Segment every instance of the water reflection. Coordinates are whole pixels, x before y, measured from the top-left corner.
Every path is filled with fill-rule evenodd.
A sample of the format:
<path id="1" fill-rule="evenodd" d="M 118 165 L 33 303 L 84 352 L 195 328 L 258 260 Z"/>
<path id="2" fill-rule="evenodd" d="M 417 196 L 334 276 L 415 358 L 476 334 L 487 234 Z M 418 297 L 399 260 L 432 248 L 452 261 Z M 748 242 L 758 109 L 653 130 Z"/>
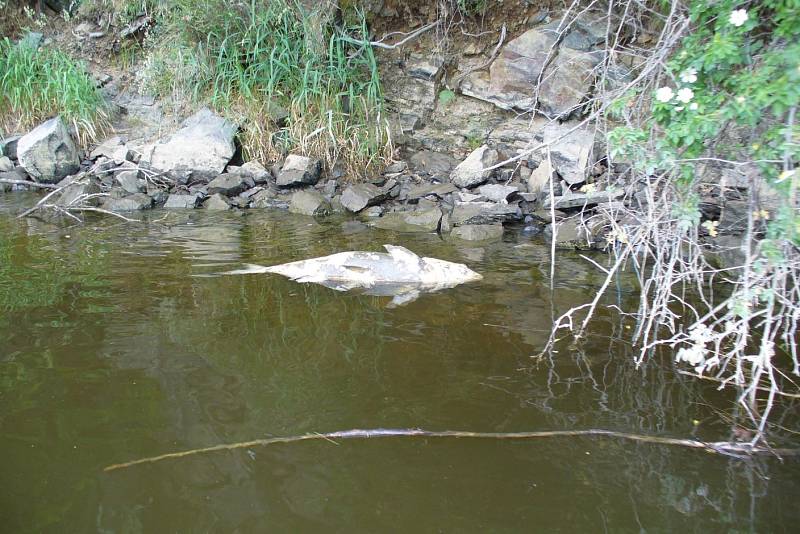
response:
<path id="1" fill-rule="evenodd" d="M 669 356 L 636 369 L 631 365 L 626 324 L 604 313 L 581 345 L 562 340 L 554 354 L 537 360 L 554 315 L 585 301 L 587 290 L 599 281 L 595 270 L 580 258 L 560 257 L 551 293 L 547 247 L 510 233 L 504 242 L 476 246 L 425 235 L 412 236 L 366 230 L 349 220 L 320 221 L 277 214 L 190 214 L 152 213 L 148 224 L 131 226 L 99 219 L 84 227 L 59 228 L 0 217 L 0 287 L 7 297 L 0 323 L 0 476 L 5 483 L 0 508 L 9 531 L 104 531 L 108 532 L 330 530 L 556 531 L 722 529 L 779 531 L 796 521 L 797 464 L 772 461 L 743 462 L 680 449 L 591 438 L 528 442 L 389 440 L 307 443 L 214 454 L 102 474 L 104 465 L 164 452 L 268 436 L 363 427 L 415 427 L 496 431 L 593 428 L 706 439 L 728 438 L 716 411 L 731 401 L 727 394 L 673 372 Z M 402 308 L 386 308 L 389 298 L 337 292 L 272 276 L 197 278 L 242 263 L 270 264 L 329 254 L 341 250 L 378 250 L 383 243 L 401 244 L 421 254 L 467 263 L 485 276 L 483 282 L 426 295 Z M 633 289 L 623 282 L 610 301 L 625 300 Z"/>

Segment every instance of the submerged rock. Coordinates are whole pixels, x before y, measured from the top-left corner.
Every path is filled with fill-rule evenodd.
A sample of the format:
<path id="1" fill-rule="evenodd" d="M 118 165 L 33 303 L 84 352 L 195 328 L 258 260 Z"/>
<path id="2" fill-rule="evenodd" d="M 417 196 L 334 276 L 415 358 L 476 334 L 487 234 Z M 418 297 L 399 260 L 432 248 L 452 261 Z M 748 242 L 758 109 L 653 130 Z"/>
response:
<path id="1" fill-rule="evenodd" d="M 104 201 L 103 208 L 110 211 L 136 211 L 148 209 L 153 206 L 153 199 L 148 195 L 141 193 L 119 198 L 110 197 Z"/>
<path id="2" fill-rule="evenodd" d="M 297 155 L 288 155 L 282 168 L 277 177 L 277 185 L 280 187 L 288 187 L 302 185 L 313 185 L 317 183 L 319 179 L 321 170 L 321 164 L 319 160 Z"/>
<path id="3" fill-rule="evenodd" d="M 459 239 L 471 241 L 493 240 L 501 238 L 503 235 L 504 230 L 502 224 L 495 224 L 491 225 L 465 225 L 454 228 L 451 234 L 451 236 Z"/>
<path id="4" fill-rule="evenodd" d="M 207 181 L 212 179 L 223 171 L 235 152 L 234 138 L 237 130 L 236 125 L 205 108 L 185 120 L 181 128 L 170 136 L 160 141 L 153 147 L 148 159 L 151 168 L 156 171 L 166 173 L 184 183 L 190 178 Z"/>
<path id="5" fill-rule="evenodd" d="M 30 132 L 19 139 L 17 146 L 17 154 L 20 164 L 28 174 L 44 183 L 55 183 L 65 177 L 78 171 L 80 167 L 79 151 L 67 128 L 59 116 L 42 123 Z"/>
<path id="6" fill-rule="evenodd" d="M 329 202 L 318 192 L 314 190 L 305 190 L 296 192 L 292 195 L 289 207 L 289 212 L 313 216 L 318 216 L 330 214 L 331 208 Z"/>
<path id="7" fill-rule="evenodd" d="M 432 207 L 408 212 L 394 212 L 388 213 L 370 223 L 372 225 L 378 228 L 400 232 L 435 232 L 438 230 L 440 221 L 442 217 L 441 211 L 436 207 Z"/>
<path id="8" fill-rule="evenodd" d="M 210 196 L 205 203 L 203 207 L 208 210 L 215 211 L 222 211 L 231 209 L 231 206 L 229 202 L 226 197 L 219 193 L 215 193 Z"/>

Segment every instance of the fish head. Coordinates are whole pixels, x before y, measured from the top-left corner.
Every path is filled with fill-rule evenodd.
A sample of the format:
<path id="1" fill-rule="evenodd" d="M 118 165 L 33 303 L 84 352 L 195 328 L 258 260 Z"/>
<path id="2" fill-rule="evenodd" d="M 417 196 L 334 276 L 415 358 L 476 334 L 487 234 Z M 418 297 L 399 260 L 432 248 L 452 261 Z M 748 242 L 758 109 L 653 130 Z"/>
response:
<path id="1" fill-rule="evenodd" d="M 463 264 L 457 263 L 427 257 L 423 258 L 424 266 L 422 278 L 424 282 L 435 284 L 455 285 L 463 283 L 481 280 L 484 277 Z"/>

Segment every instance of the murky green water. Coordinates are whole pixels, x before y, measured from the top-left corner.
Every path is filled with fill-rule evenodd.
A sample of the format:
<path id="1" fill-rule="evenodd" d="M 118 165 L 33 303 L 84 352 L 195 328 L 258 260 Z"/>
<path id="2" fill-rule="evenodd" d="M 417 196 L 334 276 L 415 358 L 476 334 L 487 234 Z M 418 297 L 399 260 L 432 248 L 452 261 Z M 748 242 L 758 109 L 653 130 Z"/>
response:
<path id="1" fill-rule="evenodd" d="M 554 293 L 549 292 L 547 249 L 521 235 L 507 234 L 505 242 L 481 246 L 443 241 L 437 236 L 382 233 L 340 220 L 322 221 L 276 213 L 251 213 L 246 216 L 155 212 L 140 226 L 99 218 L 84 226 L 58 229 L 34 220 L 14 221 L 9 212 L 24 196 L 0 196 L 0 395 L 0 530 L 7 532 L 279 532 L 352 531 L 380 532 L 653 531 L 794 531 L 798 525 L 799 462 L 733 460 L 690 450 L 600 438 L 562 438 L 536 442 L 400 439 L 300 443 L 203 455 L 104 474 L 107 465 L 166 452 L 263 437 L 375 427 L 506 431 L 599 428 L 666 436 L 728 439 L 728 430 L 714 411 L 730 402 L 726 394 L 675 373 L 668 362 L 632 368 L 625 325 L 602 316 L 581 348 L 562 343 L 552 360 L 533 360 L 546 340 L 553 315 L 583 301 L 600 278 L 584 259 L 560 256 Z M 378 250 L 382 243 L 401 244 L 421 254 L 467 263 L 485 276 L 484 281 L 428 295 L 401 308 L 387 308 L 388 298 L 334 292 L 323 287 L 297 284 L 277 276 L 201 277 L 248 263 L 272 264 L 350 249 Z M 623 282 L 611 299 L 630 299 Z"/>

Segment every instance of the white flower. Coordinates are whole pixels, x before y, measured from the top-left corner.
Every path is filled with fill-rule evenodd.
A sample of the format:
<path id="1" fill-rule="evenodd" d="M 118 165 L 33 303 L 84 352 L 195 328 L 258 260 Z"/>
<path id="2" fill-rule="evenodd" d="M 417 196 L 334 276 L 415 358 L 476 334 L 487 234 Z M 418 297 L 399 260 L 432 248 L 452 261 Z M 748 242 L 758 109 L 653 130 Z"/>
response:
<path id="1" fill-rule="evenodd" d="M 705 360 L 706 351 L 701 345 L 694 345 L 687 348 L 680 348 L 676 356 L 676 362 L 684 361 L 689 364 L 696 367 L 701 365 Z"/>
<path id="2" fill-rule="evenodd" d="M 694 68 L 690 68 L 680 74 L 680 80 L 684 83 L 693 83 L 697 81 L 697 70 Z"/>
<path id="3" fill-rule="evenodd" d="M 706 324 L 700 323 L 691 328 L 689 333 L 689 337 L 697 344 L 703 344 L 707 343 L 712 340 L 714 336 L 714 332 Z"/>
<path id="4" fill-rule="evenodd" d="M 688 88 L 683 88 L 678 91 L 677 95 L 677 99 L 681 102 L 686 103 L 690 102 L 694 95 L 693 91 Z"/>
<path id="5" fill-rule="evenodd" d="M 673 90 L 669 87 L 660 87 L 656 92 L 656 99 L 660 102 L 667 103 L 673 98 L 674 94 Z"/>
<path id="6" fill-rule="evenodd" d="M 695 102 L 694 102 L 690 104 L 689 107 L 690 110 L 694 111 L 698 109 L 698 104 Z"/>
<path id="7" fill-rule="evenodd" d="M 729 20 L 730 24 L 735 25 L 733 26 L 739 27 L 743 25 L 749 18 L 746 10 L 741 9 L 739 10 L 734 10 L 730 15 Z"/>

